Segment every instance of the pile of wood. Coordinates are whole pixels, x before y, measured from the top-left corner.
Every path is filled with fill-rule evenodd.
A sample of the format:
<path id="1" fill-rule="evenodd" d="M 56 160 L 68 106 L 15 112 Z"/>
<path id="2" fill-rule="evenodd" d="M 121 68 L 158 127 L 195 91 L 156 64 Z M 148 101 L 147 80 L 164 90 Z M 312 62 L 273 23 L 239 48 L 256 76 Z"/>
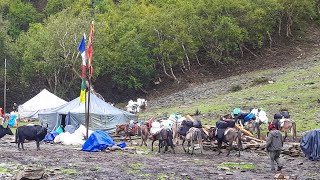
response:
<path id="1" fill-rule="evenodd" d="M 297 157 L 301 156 L 303 157 L 304 155 L 300 147 L 300 143 L 285 143 L 284 147 L 282 151 L 282 154 L 284 154 L 288 155 L 292 157 Z"/>
<path id="2" fill-rule="evenodd" d="M 250 136 L 245 135 L 242 137 L 243 143 L 243 149 L 247 149 L 260 150 L 264 150 L 265 148 L 265 144 L 267 143 L 263 140 L 258 139 Z"/>

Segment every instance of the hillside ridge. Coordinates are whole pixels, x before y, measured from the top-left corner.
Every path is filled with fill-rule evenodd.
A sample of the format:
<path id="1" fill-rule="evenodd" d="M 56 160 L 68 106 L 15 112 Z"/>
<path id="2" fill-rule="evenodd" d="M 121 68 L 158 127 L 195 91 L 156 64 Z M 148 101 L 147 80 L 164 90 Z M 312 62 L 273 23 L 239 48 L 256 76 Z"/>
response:
<path id="1" fill-rule="evenodd" d="M 165 107 L 176 105 L 183 106 L 187 106 L 202 99 L 208 98 L 225 94 L 234 86 L 241 86 L 241 88 L 246 88 L 246 85 L 250 85 L 259 78 L 264 78 L 271 81 L 275 79 L 276 77 L 293 69 L 307 68 L 320 60 L 320 34 L 318 29 L 310 28 L 304 40 L 297 40 L 283 47 L 266 49 L 264 53 L 258 57 L 253 57 L 239 61 L 234 64 L 229 64 L 221 65 L 211 70 L 207 76 L 200 73 L 193 73 L 193 77 L 188 77 L 181 80 L 180 84 L 176 83 L 167 84 L 154 90 L 148 97 L 150 110 Z M 273 72 L 266 71 L 256 77 L 255 73 L 258 71 L 276 69 L 276 74 L 269 74 Z"/>

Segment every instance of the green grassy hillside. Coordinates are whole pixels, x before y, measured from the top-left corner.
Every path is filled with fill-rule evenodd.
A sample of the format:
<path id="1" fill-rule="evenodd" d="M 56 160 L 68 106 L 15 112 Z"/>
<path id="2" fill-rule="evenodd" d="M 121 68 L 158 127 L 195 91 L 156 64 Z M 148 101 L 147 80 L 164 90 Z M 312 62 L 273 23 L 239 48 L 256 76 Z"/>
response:
<path id="1" fill-rule="evenodd" d="M 237 85 L 242 87 L 240 90 L 233 92 L 231 90 L 224 94 L 214 97 L 196 102 L 187 106 L 181 106 L 178 104 L 170 107 L 152 110 L 140 115 L 140 117 L 149 117 L 157 115 L 176 113 L 177 112 L 183 114 L 193 114 L 197 109 L 201 112 L 202 116 L 198 116 L 205 124 L 214 125 L 219 116 L 231 112 L 235 107 L 239 107 L 243 110 L 248 112 L 251 107 L 256 107 L 264 109 L 267 113 L 270 122 L 273 118 L 273 114 L 277 112 L 282 108 L 286 108 L 288 109 L 293 120 L 295 120 L 297 124 L 298 135 L 301 135 L 303 132 L 317 128 L 320 128 L 320 119 L 317 123 L 317 115 L 320 111 L 320 63 L 319 58 L 314 57 L 307 65 L 301 62 L 290 67 L 267 70 L 245 74 L 252 79 L 245 84 Z M 272 79 L 273 83 L 267 81 Z M 208 114 L 213 114 L 213 116 L 208 116 Z"/>

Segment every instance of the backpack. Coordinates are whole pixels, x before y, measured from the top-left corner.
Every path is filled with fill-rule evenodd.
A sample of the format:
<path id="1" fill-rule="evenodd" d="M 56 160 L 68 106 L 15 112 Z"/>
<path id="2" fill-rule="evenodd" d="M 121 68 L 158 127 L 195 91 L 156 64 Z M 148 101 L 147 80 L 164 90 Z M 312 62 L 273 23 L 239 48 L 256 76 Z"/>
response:
<path id="1" fill-rule="evenodd" d="M 196 119 L 195 121 L 194 119 L 193 126 L 193 127 L 200 128 L 202 128 L 202 125 L 200 120 Z"/>

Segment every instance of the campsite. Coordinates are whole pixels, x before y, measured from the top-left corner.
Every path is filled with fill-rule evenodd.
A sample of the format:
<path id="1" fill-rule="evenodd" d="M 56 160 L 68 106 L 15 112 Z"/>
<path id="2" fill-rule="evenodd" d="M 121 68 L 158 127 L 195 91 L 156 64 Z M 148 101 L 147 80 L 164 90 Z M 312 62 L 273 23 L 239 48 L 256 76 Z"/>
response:
<path id="1" fill-rule="evenodd" d="M 28 177 L 50 179 L 272 179 L 276 178 L 293 179 L 320 179 L 318 171 L 320 164 L 316 161 L 309 160 L 301 151 L 299 141 L 303 133 L 300 130 L 297 141 L 293 142 L 290 135 L 288 142 L 285 143 L 281 157 L 285 164 L 285 168 L 279 173 L 270 172 L 269 158 L 263 146 L 257 145 L 251 145 L 243 150 L 239 158 L 234 149 L 229 156 L 225 156 L 227 149 L 222 149 L 222 154 L 218 156 L 217 152 L 216 145 L 211 146 L 206 142 L 203 154 L 200 154 L 197 149 L 193 155 L 186 154 L 180 145 L 177 146 L 174 155 L 170 150 L 165 153 L 157 153 L 157 144 L 155 144 L 155 151 L 151 152 L 150 139 L 148 141 L 148 146 L 139 146 L 140 141 L 139 137 L 133 137 L 133 145 L 126 141 L 128 147 L 121 149 L 108 149 L 97 152 L 89 152 L 81 151 L 81 146 L 68 146 L 58 143 L 41 143 L 41 150 L 36 152 L 36 147 L 33 141 L 25 143 L 26 151 L 19 151 L 14 141 L 14 137 L 8 135 L 1 139 L 0 143 L 1 147 L 1 153 L 0 174 L 2 179 L 14 179 L 17 177 Z M 161 105 L 150 106 L 153 104 L 164 104 L 169 107 L 173 107 L 170 100 L 160 100 L 158 101 L 151 101 L 149 107 L 149 112 L 163 112 L 174 111 L 169 108 L 165 111 Z M 193 115 L 194 118 L 202 119 L 204 124 L 213 124 L 213 122 L 205 121 L 205 119 L 217 119 L 220 113 L 209 112 L 198 115 Z M 304 62 L 304 66 L 318 66 L 318 62 L 311 58 Z M 302 67 L 299 60 L 293 66 L 285 67 L 288 72 Z M 110 133 L 117 143 L 121 143 L 123 139 Z M 207 84 L 207 88 L 215 92 L 214 87 Z M 140 117 L 149 117 L 148 109 L 147 111 Z M 283 75 L 272 73 L 275 79 Z M 192 106 L 180 106 L 181 111 Z M 194 97 L 200 94 L 189 91 Z M 59 116 L 55 116 L 55 122 L 59 122 Z M 21 122 L 22 125 L 34 122 Z M 222 84 L 231 80 L 226 78 Z M 298 114 L 293 112 L 292 116 L 298 116 Z M 264 124 L 261 129 L 267 129 Z M 312 70 L 307 69 L 311 74 Z"/>
<path id="2" fill-rule="evenodd" d="M 320 78 L 320 0 L 267 0 L 259 1 L 237 0 L 164 0 L 159 1 L 81 0 L 0 0 L 0 180 L 46 179 L 51 180 L 114 180 L 134 180 L 139 179 L 156 180 L 208 180 L 264 180 L 275 179 L 320 180 Z"/>

